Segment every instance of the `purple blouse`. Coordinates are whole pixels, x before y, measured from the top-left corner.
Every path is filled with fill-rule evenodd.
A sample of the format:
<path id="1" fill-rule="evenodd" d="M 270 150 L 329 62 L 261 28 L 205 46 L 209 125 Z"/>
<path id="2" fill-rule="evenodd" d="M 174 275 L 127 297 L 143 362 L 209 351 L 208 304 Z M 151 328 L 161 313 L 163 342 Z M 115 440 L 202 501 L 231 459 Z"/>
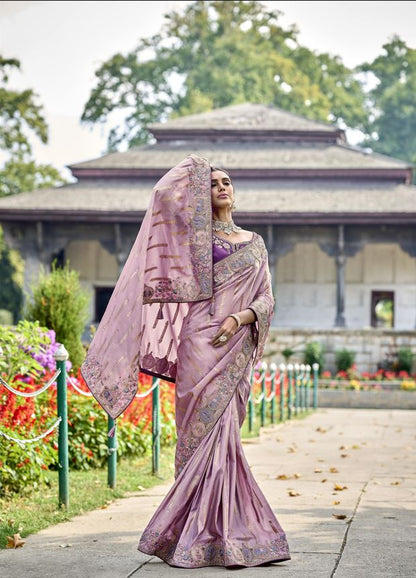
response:
<path id="1" fill-rule="evenodd" d="M 233 243 L 224 239 L 213 234 L 213 262 L 216 263 L 226 257 L 230 255 L 251 242 L 251 240 L 239 243 Z"/>

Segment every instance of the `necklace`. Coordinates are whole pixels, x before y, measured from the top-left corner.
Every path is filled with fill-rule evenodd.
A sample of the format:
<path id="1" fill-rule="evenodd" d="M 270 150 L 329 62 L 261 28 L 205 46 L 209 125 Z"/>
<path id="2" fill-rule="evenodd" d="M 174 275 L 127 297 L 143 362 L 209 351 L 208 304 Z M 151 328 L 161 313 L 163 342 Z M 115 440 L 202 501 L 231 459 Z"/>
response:
<path id="1" fill-rule="evenodd" d="M 238 232 L 242 230 L 242 228 L 236 225 L 235 224 L 232 219 L 230 222 L 225 222 L 213 220 L 212 225 L 213 231 L 217 232 L 222 230 L 225 234 L 229 235 L 233 232 Z"/>

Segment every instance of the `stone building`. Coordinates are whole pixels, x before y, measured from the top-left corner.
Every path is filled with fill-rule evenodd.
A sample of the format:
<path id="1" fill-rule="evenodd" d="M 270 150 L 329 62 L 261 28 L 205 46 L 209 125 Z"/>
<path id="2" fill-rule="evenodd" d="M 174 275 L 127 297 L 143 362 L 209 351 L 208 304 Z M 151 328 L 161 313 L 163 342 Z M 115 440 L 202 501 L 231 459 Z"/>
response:
<path id="1" fill-rule="evenodd" d="M 255 104 L 241 104 L 150 126 L 155 143 L 124 152 L 110 154 L 69 166 L 77 183 L 0 199 L 0 220 L 9 244 L 20 251 L 25 261 L 25 283 L 28 288 L 42 264 L 48 266 L 55 257 L 60 263 L 68 260 L 73 268 L 79 271 L 84 285 L 92 290 L 90 323 L 98 323 L 135 238 L 149 201 L 153 186 L 164 173 L 192 152 L 208 158 L 213 165 L 228 169 L 232 175 L 236 191 L 235 222 L 262 235 L 268 247 L 276 301 L 274 325 L 278 349 L 313 339 L 324 340 L 330 367 L 335 349 L 344 346 L 356 349 L 360 368 L 372 369 L 380 358 L 402 345 L 416 347 L 416 188 L 412 184 L 412 168 L 408 163 L 389 157 L 364 151 L 348 144 L 344 131 L 332 125 L 314 121 L 272 107 Z"/>

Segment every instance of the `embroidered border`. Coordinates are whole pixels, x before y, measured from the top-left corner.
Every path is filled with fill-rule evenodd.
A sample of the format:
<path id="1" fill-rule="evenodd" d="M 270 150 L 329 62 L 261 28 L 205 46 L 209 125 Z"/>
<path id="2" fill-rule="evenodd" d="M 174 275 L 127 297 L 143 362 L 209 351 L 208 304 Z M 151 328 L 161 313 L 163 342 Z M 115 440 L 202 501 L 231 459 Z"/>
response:
<path id="1" fill-rule="evenodd" d="M 228 280 L 228 278 L 241 269 L 246 269 L 249 267 L 259 268 L 262 262 L 266 258 L 267 260 L 267 252 L 262 236 L 256 235 L 252 242 L 240 250 L 233 253 L 217 262 L 214 266 L 214 285 L 217 286 Z"/>
<path id="2" fill-rule="evenodd" d="M 210 184 L 210 167 L 208 161 L 190 154 L 193 164 L 188 168 L 189 180 L 189 192 L 191 204 L 191 216 L 189 226 L 189 248 L 192 270 L 192 280 L 186 280 L 182 277 L 158 279 L 156 284 L 152 286 L 148 283 L 144 285 L 143 300 L 144 304 L 156 302 L 190 302 L 207 299 L 212 296 L 212 214 Z"/>
<path id="3" fill-rule="evenodd" d="M 179 544 L 177 536 L 171 532 L 167 535 L 157 531 L 145 530 L 139 542 L 139 550 L 150 555 L 155 555 L 171 565 L 187 568 L 194 568 L 208 566 L 231 566 L 235 565 L 248 566 L 256 566 L 268 562 L 290 560 L 289 550 L 285 534 L 277 534 L 275 539 L 263 544 L 259 543 L 251 544 L 243 541 L 239 543 L 233 542 L 204 544 L 188 549 Z"/>
<path id="4" fill-rule="evenodd" d="M 81 372 L 87 384 L 90 383 L 95 385 L 91 391 L 96 399 L 105 410 L 108 413 L 115 419 L 126 409 L 133 399 L 138 387 L 138 379 L 139 369 L 137 365 L 131 368 L 130 372 L 124 379 L 119 378 L 118 381 L 110 386 L 105 384 L 109 382 L 103 378 L 105 372 L 102 365 L 94 355 L 88 355 L 83 363 Z"/>
<path id="5" fill-rule="evenodd" d="M 247 366 L 253 355 L 255 344 L 251 330 L 247 327 L 247 334 L 243 339 L 241 350 L 235 355 L 233 360 L 229 362 L 221 373 L 217 376 L 212 387 L 213 392 L 210 395 L 202 394 L 195 409 L 195 417 L 192 422 L 184 432 L 178 432 L 178 436 L 175 459 L 175 478 L 179 475 L 194 453 L 204 437 L 211 431 L 217 421 L 223 413 L 234 394 L 237 385 L 241 379 Z"/>

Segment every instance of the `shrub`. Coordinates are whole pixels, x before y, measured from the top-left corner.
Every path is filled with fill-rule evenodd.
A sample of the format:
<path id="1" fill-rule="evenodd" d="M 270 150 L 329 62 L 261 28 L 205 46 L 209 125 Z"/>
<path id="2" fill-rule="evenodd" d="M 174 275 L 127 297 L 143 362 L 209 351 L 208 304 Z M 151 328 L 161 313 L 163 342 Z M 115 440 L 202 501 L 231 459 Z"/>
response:
<path id="1" fill-rule="evenodd" d="M 355 353 L 345 348 L 342 349 L 335 352 L 335 360 L 336 366 L 338 371 L 346 371 L 350 369 L 354 365 L 355 357 Z"/>
<path id="2" fill-rule="evenodd" d="M 0 496 L 9 495 L 13 493 L 18 493 L 23 494 L 28 493 L 46 483 L 49 483 L 49 467 L 57 461 L 57 453 L 50 441 L 42 440 L 33 444 L 27 444 L 23 447 L 19 444 L 1 437 L 0 450 Z M 10 437 L 23 439 L 30 436 L 22 435 L 21 431 L 17 436 L 15 430 L 10 430 L 0 426 L 1 431 L 9 435 Z M 34 436 L 33 432 L 29 435 Z"/>
<path id="3" fill-rule="evenodd" d="M 55 331 L 57 341 L 65 346 L 68 351 L 70 359 L 74 368 L 78 369 L 84 360 L 85 354 L 81 339 L 85 324 L 88 318 L 88 305 L 91 294 L 81 287 L 79 280 L 79 273 L 69 268 L 69 262 L 62 268 L 58 268 L 53 263 L 51 272 L 47 275 L 43 270 L 40 274 L 38 282 L 33 288 L 33 300 L 28 307 L 28 319 L 37 320 L 43 325 Z"/>
<path id="4" fill-rule="evenodd" d="M 414 356 L 411 349 L 407 347 L 403 347 L 398 350 L 397 357 L 397 364 L 396 371 L 405 371 L 410 375 L 412 371 L 413 360 Z"/>
<path id="5" fill-rule="evenodd" d="M 324 353 L 322 344 L 318 342 L 314 341 L 308 343 L 305 348 L 304 355 L 304 363 L 308 364 L 312 367 L 314 363 L 319 363 L 319 376 L 322 372 L 324 367 Z"/>

